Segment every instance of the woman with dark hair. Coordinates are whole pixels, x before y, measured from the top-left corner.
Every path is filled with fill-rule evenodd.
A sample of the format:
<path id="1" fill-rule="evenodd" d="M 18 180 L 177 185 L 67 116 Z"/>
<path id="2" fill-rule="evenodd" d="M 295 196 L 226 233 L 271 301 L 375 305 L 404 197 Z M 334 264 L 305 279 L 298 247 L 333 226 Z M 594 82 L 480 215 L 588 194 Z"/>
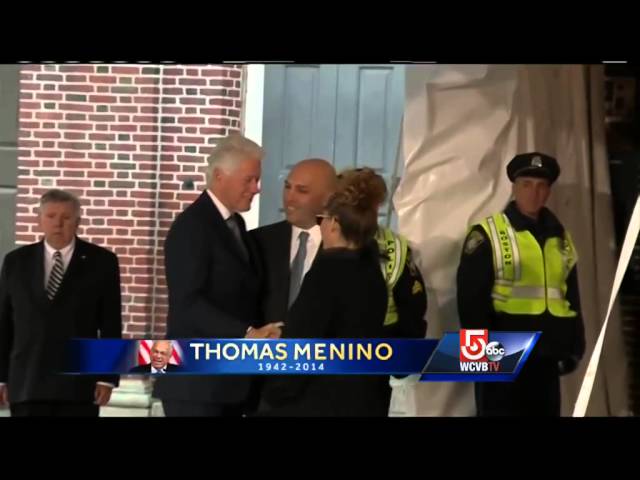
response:
<path id="1" fill-rule="evenodd" d="M 292 305 L 282 331 L 282 338 L 383 338 L 383 327 L 387 306 L 387 290 L 375 252 L 369 246 L 377 230 L 377 209 L 380 196 L 379 187 L 371 173 L 362 174 L 331 196 L 323 213 L 317 217 L 322 233 L 323 249 L 306 277 L 296 301 Z M 358 375 L 323 375 L 293 376 L 286 375 L 277 377 L 268 377 L 263 391 L 262 408 L 264 414 L 282 416 L 387 416 L 389 404 L 388 376 Z"/>

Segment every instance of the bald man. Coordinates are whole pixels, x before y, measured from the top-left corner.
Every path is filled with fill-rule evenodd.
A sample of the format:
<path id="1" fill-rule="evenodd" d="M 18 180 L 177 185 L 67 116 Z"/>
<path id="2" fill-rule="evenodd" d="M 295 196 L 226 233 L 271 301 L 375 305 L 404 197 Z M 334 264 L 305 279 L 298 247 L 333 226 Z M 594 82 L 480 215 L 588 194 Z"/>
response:
<path id="1" fill-rule="evenodd" d="M 173 350 L 172 340 L 160 340 L 158 341 L 154 341 L 152 345 L 150 357 L 151 362 L 149 364 L 139 365 L 131 369 L 129 373 L 162 374 L 163 374 L 169 371 L 178 371 L 182 369 L 179 366 L 169 363 Z"/>
<path id="2" fill-rule="evenodd" d="M 290 305 L 295 301 L 304 277 L 311 267 L 320 248 L 321 240 L 320 229 L 316 222 L 316 215 L 321 214 L 329 196 L 335 191 L 337 182 L 335 168 L 326 160 L 313 158 L 304 160 L 295 165 L 284 182 L 283 199 L 286 220 L 250 231 L 258 245 L 266 275 L 266 284 L 263 299 L 264 324 L 284 321 Z"/>

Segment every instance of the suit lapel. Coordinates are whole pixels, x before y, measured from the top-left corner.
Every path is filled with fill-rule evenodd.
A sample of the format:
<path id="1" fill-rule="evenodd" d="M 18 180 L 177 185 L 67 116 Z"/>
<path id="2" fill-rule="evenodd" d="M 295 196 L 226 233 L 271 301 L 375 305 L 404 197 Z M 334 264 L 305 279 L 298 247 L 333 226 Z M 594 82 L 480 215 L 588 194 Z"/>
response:
<path id="1" fill-rule="evenodd" d="M 31 265 L 28 273 L 29 283 L 31 289 L 34 297 L 41 306 L 47 306 L 49 301 L 46 295 L 44 265 L 44 241 L 41 241 L 35 245 L 33 254 L 31 258 Z"/>
<path id="2" fill-rule="evenodd" d="M 222 215 L 206 191 L 204 191 L 197 201 L 201 208 L 202 213 L 205 219 L 206 223 L 212 224 L 220 238 L 227 248 L 243 265 L 250 266 L 242 253 L 234 235 L 222 217 Z M 237 221 L 242 233 L 244 229 L 244 222 Z"/>

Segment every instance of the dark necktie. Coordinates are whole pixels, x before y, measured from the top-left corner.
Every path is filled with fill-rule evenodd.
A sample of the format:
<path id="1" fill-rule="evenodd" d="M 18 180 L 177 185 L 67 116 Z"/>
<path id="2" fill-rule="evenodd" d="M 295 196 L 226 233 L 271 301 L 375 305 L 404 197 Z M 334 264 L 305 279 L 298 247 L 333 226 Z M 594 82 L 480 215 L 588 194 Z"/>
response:
<path id="1" fill-rule="evenodd" d="M 249 257 L 247 249 L 244 243 L 240 229 L 235 214 L 232 214 L 226 221 L 227 224 L 237 241 L 238 246 L 244 259 L 248 261 Z"/>
<path id="2" fill-rule="evenodd" d="M 53 256 L 54 265 L 50 274 L 47 285 L 46 290 L 47 297 L 52 301 L 55 295 L 61 284 L 63 278 L 64 272 L 64 268 L 62 260 L 62 256 L 60 251 L 56 251 Z"/>
<path id="3" fill-rule="evenodd" d="M 290 277 L 289 300 L 289 308 L 295 300 L 299 292 L 302 283 L 307 249 L 307 241 L 310 233 L 302 231 L 299 235 L 299 246 L 297 252 L 291 265 Z"/>

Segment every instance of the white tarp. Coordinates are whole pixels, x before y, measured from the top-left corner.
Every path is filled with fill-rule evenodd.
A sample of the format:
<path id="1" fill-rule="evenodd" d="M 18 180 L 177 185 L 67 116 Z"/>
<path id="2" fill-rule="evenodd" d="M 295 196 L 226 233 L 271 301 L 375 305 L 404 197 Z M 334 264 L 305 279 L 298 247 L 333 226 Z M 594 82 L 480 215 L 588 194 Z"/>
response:
<path id="1" fill-rule="evenodd" d="M 588 360 L 604 317 L 611 288 L 616 257 L 604 136 L 603 67 L 570 66 L 464 65 L 407 66 L 406 79 L 406 100 L 403 133 L 405 172 L 393 199 L 399 220 L 399 231 L 409 238 L 428 287 L 428 338 L 439 338 L 444 332 L 459 329 L 456 301 L 455 279 L 462 243 L 469 225 L 496 211 L 502 210 L 510 198 L 511 185 L 505 174 L 505 166 L 516 153 L 537 150 L 557 157 L 563 173 L 554 186 L 549 206 L 573 234 L 580 258 L 578 266 L 581 298 L 587 339 L 587 351 L 578 371 L 563 379 L 563 414 L 570 414 Z M 393 415 L 471 415 L 475 413 L 472 384 L 456 383 L 416 383 L 394 388 Z M 603 358 L 589 408 L 589 415 L 624 415 L 626 411 L 626 365 L 619 315 L 614 309 L 604 349 Z"/>

